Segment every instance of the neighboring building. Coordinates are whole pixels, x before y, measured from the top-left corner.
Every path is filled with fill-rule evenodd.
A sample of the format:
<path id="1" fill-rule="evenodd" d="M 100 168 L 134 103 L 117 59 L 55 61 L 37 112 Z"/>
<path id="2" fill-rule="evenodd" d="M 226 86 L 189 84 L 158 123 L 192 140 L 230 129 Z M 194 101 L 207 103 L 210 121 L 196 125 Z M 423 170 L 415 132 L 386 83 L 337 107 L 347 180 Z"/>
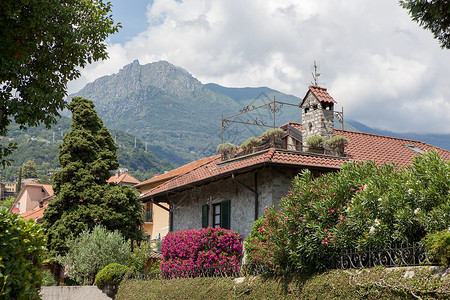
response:
<path id="1" fill-rule="evenodd" d="M 32 219 L 36 221 L 36 223 L 42 223 L 45 209 L 46 209 L 51 200 L 55 198 L 57 196 L 53 195 L 52 195 L 47 197 L 40 200 L 39 201 L 39 205 L 35 207 L 35 208 L 31 210 L 21 214 L 23 218 L 28 220 Z"/>
<path id="2" fill-rule="evenodd" d="M 144 234 L 147 235 L 148 239 L 156 239 L 163 238 L 169 231 L 169 205 L 165 203 L 153 203 L 150 201 L 144 202 Z M 134 186 L 139 191 L 141 195 L 139 198 L 144 194 L 158 186 L 178 176 L 187 172 L 187 170 L 193 169 L 205 162 L 211 160 L 210 158 L 206 158 L 191 163 L 181 167 L 165 173 L 166 174 L 159 175 Z"/>
<path id="3" fill-rule="evenodd" d="M 36 208 L 43 205 L 43 199 L 47 198 L 54 195 L 52 185 L 47 184 L 29 183 L 24 185 L 18 195 L 9 211 L 15 213 L 22 214 L 31 211 Z"/>
<path id="4" fill-rule="evenodd" d="M 118 170 L 115 175 L 111 176 L 107 181 L 109 183 L 116 183 L 120 185 L 126 185 L 133 186 L 140 183 L 140 181 L 129 174 L 127 173 L 125 173 L 121 174 Z"/>
<path id="5" fill-rule="evenodd" d="M 5 200 L 6 198 L 11 196 L 15 197 L 16 193 L 17 185 L 19 183 L 15 182 L 1 182 L 0 185 L 0 194 L 1 200 Z"/>
<path id="6" fill-rule="evenodd" d="M 248 236 L 253 222 L 262 215 L 265 206 L 278 205 L 279 199 L 287 194 L 294 176 L 304 169 L 309 169 L 316 175 L 339 170 L 342 164 L 349 161 L 362 161 L 373 160 L 378 165 L 393 163 L 400 167 L 410 164 L 414 156 L 423 151 L 436 150 L 441 157 L 450 161 L 450 151 L 445 150 L 422 142 L 351 131 L 334 129 L 328 119 L 332 119 L 332 114 L 334 101 L 324 88 L 310 87 L 302 102 L 304 128 L 300 123 L 291 122 L 280 127 L 286 132 L 282 140 L 282 149 L 269 148 L 269 144 L 265 140 L 256 152 L 245 155 L 241 152 L 231 159 L 223 161 L 220 155 L 203 159 L 179 168 L 183 172 L 178 172 L 168 180 L 142 193 L 140 197 L 141 202 L 169 206 L 170 216 L 169 228 L 174 231 L 212 226 L 216 227 L 229 228 L 241 234 L 244 238 Z M 307 137 L 320 135 L 327 139 L 338 134 L 349 139 L 350 143 L 346 148 L 343 156 L 337 155 L 327 150 L 320 154 L 309 152 L 303 144 Z"/>

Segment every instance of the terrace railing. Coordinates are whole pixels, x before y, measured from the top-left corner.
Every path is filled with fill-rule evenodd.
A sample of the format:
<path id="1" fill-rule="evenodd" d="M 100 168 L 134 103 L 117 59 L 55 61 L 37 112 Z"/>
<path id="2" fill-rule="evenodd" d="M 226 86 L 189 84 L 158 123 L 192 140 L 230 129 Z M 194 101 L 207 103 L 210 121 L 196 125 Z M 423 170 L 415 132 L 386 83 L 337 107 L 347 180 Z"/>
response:
<path id="1" fill-rule="evenodd" d="M 399 245 L 379 250 L 375 250 L 367 249 L 369 250 L 351 252 L 345 253 L 337 257 L 332 268 L 344 269 L 355 268 L 369 268 L 375 266 L 393 267 L 408 266 L 431 265 L 436 265 L 437 263 L 430 258 L 422 244 L 418 243 L 412 243 L 414 244 Z"/>

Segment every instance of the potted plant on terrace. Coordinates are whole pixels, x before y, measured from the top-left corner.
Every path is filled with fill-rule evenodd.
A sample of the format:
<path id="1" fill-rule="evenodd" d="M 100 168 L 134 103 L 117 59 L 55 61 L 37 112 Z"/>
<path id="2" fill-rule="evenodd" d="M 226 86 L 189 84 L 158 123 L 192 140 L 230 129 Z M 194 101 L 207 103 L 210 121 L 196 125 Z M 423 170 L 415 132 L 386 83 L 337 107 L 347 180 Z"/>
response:
<path id="1" fill-rule="evenodd" d="M 249 154 L 254 152 L 257 147 L 262 143 L 261 139 L 253 137 L 250 137 L 242 143 L 240 147 L 244 152 L 244 154 Z"/>
<path id="2" fill-rule="evenodd" d="M 334 136 L 334 137 L 324 142 L 324 145 L 328 147 L 334 151 L 337 155 L 342 156 L 344 155 L 344 149 L 349 143 L 350 142 L 349 139 L 343 136 Z"/>
<path id="3" fill-rule="evenodd" d="M 306 143 L 309 147 L 308 148 L 308 152 L 319 153 L 323 154 L 324 150 L 323 146 L 324 146 L 325 139 L 321 136 L 311 136 L 306 142 Z"/>
<path id="4" fill-rule="evenodd" d="M 222 158 L 222 160 L 228 160 L 234 157 L 235 154 L 237 149 L 237 146 L 233 144 L 229 143 L 222 143 L 224 144 L 220 144 L 217 148 L 217 152 L 221 154 Z"/>
<path id="5" fill-rule="evenodd" d="M 271 147 L 277 148 L 281 148 L 281 139 L 285 133 L 283 129 L 279 128 L 272 128 L 274 129 L 270 129 L 263 133 L 263 137 L 269 140 L 270 146 Z"/>

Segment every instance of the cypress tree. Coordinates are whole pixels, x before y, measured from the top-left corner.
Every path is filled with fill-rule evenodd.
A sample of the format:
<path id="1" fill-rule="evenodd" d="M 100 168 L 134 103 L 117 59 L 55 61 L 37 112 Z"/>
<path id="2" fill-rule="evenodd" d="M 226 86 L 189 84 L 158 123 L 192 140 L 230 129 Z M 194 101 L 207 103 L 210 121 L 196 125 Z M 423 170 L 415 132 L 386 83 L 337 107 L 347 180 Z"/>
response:
<path id="1" fill-rule="evenodd" d="M 72 122 L 70 131 L 63 137 L 63 142 L 59 147 L 59 161 L 61 165 L 61 170 L 55 174 L 53 186 L 56 198 L 52 200 L 45 211 L 43 225 L 47 232 L 49 249 L 52 254 L 62 254 L 66 252 L 65 240 L 72 234 L 76 236 L 86 229 L 91 229 L 96 225 L 102 225 L 109 230 L 118 230 L 127 239 L 139 239 L 143 236 L 139 228 L 142 224 L 142 208 L 141 203 L 137 201 L 137 194 L 132 188 L 106 182 L 110 175 L 110 171 L 117 169 L 119 165 L 117 159 L 114 140 L 94 109 L 94 105 L 92 101 L 79 97 L 74 97 L 68 107 L 72 114 Z"/>

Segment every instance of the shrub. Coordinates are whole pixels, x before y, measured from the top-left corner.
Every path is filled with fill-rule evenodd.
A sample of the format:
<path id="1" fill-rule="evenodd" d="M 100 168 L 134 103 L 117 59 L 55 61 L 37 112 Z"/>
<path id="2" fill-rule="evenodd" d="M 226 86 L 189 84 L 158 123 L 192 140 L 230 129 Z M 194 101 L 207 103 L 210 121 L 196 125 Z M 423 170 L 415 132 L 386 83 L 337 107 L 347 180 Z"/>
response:
<path id="1" fill-rule="evenodd" d="M 34 299 L 38 297 L 41 284 L 42 273 L 41 263 L 43 260 L 46 242 L 43 230 L 40 225 L 36 224 L 34 220 L 24 220 L 20 215 L 9 213 L 3 207 L 0 211 L 0 239 L 1 243 L 0 250 L 0 299 Z"/>
<path id="2" fill-rule="evenodd" d="M 340 155 L 344 154 L 343 153 L 344 148 L 349 144 L 349 139 L 345 137 L 341 136 L 334 136 L 334 137 L 324 142 L 323 144 L 331 149 L 335 151 Z"/>
<path id="3" fill-rule="evenodd" d="M 258 147 L 261 143 L 262 142 L 261 139 L 253 137 L 250 137 L 241 144 L 240 148 L 243 149 L 245 154 L 247 154 L 252 153 L 254 148 Z"/>
<path id="4" fill-rule="evenodd" d="M 125 241 L 121 234 L 117 231 L 112 232 L 108 231 L 102 226 L 97 226 L 91 231 L 85 230 L 77 237 L 72 237 L 67 240 L 68 253 L 63 257 L 60 257 L 60 262 L 67 267 L 68 274 L 73 277 L 86 279 L 92 281 L 99 270 L 112 263 L 126 264 L 130 258 L 130 244 Z"/>
<path id="5" fill-rule="evenodd" d="M 289 268 L 298 271 L 314 271 L 324 269 L 327 265 L 330 258 L 345 251 L 365 248 L 380 249 L 401 243 L 419 242 L 426 234 L 449 228 L 450 222 L 450 162 L 444 162 L 434 151 L 416 156 L 411 166 L 400 170 L 393 165 L 376 166 L 374 162 L 344 164 L 339 172 L 326 174 L 314 179 L 310 171 L 306 170 L 293 179 L 291 192 L 280 201 L 280 210 L 267 209 L 249 238 L 267 249 L 274 249 L 274 253 L 268 253 L 268 259 L 281 270 Z M 247 254 L 257 260 L 261 249 L 256 248 Z M 286 259 L 290 263 L 285 267 Z"/>
<path id="6" fill-rule="evenodd" d="M 135 242 L 133 244 L 133 252 L 131 252 L 131 253 L 128 265 L 132 271 L 133 270 L 136 273 L 140 273 L 144 272 L 145 267 L 146 267 L 150 257 L 151 252 L 155 249 L 154 248 L 150 242 L 146 241 L 142 241 L 139 245 Z"/>
<path id="7" fill-rule="evenodd" d="M 439 260 L 440 264 L 446 267 L 450 266 L 450 232 L 449 229 L 429 234 L 424 238 L 425 246 L 427 250 L 430 257 L 435 260 Z"/>
<path id="8" fill-rule="evenodd" d="M 224 144 L 220 144 L 217 148 L 217 152 L 221 154 L 223 159 L 231 159 L 234 155 L 237 149 L 237 146 L 233 144 L 229 143 L 222 143 Z"/>
<path id="9" fill-rule="evenodd" d="M 277 143 L 279 143 L 285 132 L 283 129 L 279 128 L 271 128 L 273 129 L 268 129 L 267 131 L 263 133 L 263 137 L 269 140 L 271 146 L 274 147 L 275 147 Z"/>
<path id="10" fill-rule="evenodd" d="M 102 289 L 107 285 L 119 285 L 125 275 L 129 269 L 127 266 L 116 263 L 111 263 L 99 271 L 97 275 L 95 277 L 95 284 L 98 288 Z"/>
<path id="11" fill-rule="evenodd" d="M 242 249 L 241 236 L 230 230 L 219 228 L 205 228 L 198 230 L 194 229 L 168 233 L 162 244 L 162 252 L 163 258 L 161 264 L 161 270 L 164 277 L 177 276 L 187 276 L 189 272 L 196 272 L 200 268 L 216 268 L 223 271 L 229 270 L 230 267 L 238 267 L 242 253 Z M 195 276 L 195 273 L 190 274 Z"/>
<path id="12" fill-rule="evenodd" d="M 306 140 L 307 145 L 312 146 L 310 147 L 315 147 L 320 148 L 318 147 L 323 147 L 325 139 L 321 136 L 311 136 L 313 137 L 308 138 L 307 142 Z"/>
<path id="13" fill-rule="evenodd" d="M 50 270 L 45 270 L 43 275 L 42 282 L 42 286 L 57 286 L 58 284 L 58 282 L 54 277 Z"/>

